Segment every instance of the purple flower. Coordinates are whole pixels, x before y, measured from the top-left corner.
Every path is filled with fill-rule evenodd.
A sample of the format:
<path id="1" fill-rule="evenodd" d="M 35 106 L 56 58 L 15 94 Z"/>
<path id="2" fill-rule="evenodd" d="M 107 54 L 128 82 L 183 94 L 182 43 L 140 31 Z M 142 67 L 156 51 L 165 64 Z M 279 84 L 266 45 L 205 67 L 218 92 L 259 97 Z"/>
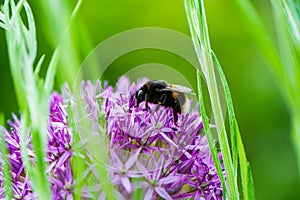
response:
<path id="1" fill-rule="evenodd" d="M 52 192 L 52 199 L 72 199 L 72 194 L 73 178 L 70 163 L 70 159 L 72 155 L 71 146 L 71 132 L 67 123 L 67 115 L 62 97 L 58 93 L 53 93 L 50 102 L 50 109 L 48 127 L 48 143 L 46 151 L 47 155 L 45 160 L 48 164 L 47 169 L 48 179 L 51 184 Z M 20 139 L 21 135 L 20 130 L 20 120 L 13 114 L 13 121 L 9 121 L 10 131 L 0 127 L 2 134 L 4 133 L 5 140 L 8 150 L 8 154 L 7 156 L 9 160 L 10 170 L 12 181 L 12 186 L 13 194 L 15 199 L 37 199 L 33 192 L 31 184 L 29 181 L 28 174 L 25 170 L 23 161 L 21 156 L 20 143 Z M 30 130 L 27 133 L 27 151 L 31 162 L 35 162 L 35 154 L 32 149 Z M 4 198 L 3 174 L 1 168 L 0 173 L 0 198 Z"/>
<path id="2" fill-rule="evenodd" d="M 132 199 L 136 190 L 140 191 L 145 199 L 210 199 L 214 200 L 222 199 L 222 187 L 213 162 L 205 135 L 199 135 L 203 127 L 202 120 L 197 108 L 190 112 L 179 115 L 177 124 L 174 123 L 172 108 L 162 106 L 157 110 L 155 110 L 156 105 L 149 103 L 149 110 L 144 110 L 144 101 L 137 109 L 134 94 L 148 79 L 141 79 L 132 84 L 127 77 L 122 76 L 118 81 L 115 89 L 105 83 L 102 88 L 100 80 L 93 83 L 89 81 L 82 82 L 79 95 L 72 94 L 67 86 L 62 89 L 63 97 L 56 93 L 51 96 L 48 129 L 48 143 L 46 151 L 47 173 L 52 191 L 52 199 L 73 199 L 75 182 L 81 181 L 82 186 L 81 191 L 82 199 L 104 199 L 105 195 L 101 188 L 101 181 L 97 172 L 95 158 L 99 157 L 99 152 L 93 152 L 95 146 L 106 154 L 107 152 L 108 157 L 105 162 L 110 179 L 115 189 L 115 194 L 118 199 Z M 13 114 L 14 121 L 9 121 L 10 131 L 0 127 L 5 136 L 5 140 L 8 150 L 8 157 L 13 186 L 13 194 L 16 199 L 36 199 L 21 157 L 20 146 L 20 120 Z M 90 177 L 85 180 L 73 180 L 72 166 L 70 162 L 71 157 L 75 155 L 81 157 L 86 167 L 81 177 Z M 72 132 L 66 119 L 72 116 L 76 127 L 76 133 L 81 131 L 85 134 L 78 143 L 74 144 L 85 152 L 72 152 Z M 35 154 L 32 147 L 30 130 L 27 134 L 27 150 L 31 162 L 35 162 Z M 0 198 L 4 198 L 3 173 L 0 164 Z M 72 115 L 67 115 L 65 101 L 73 110 Z M 1 154 L 0 162 L 3 162 Z"/>
<path id="3" fill-rule="evenodd" d="M 134 190 L 138 189 L 142 190 L 145 199 L 155 199 L 159 197 L 165 199 L 176 199 L 189 198 L 198 199 L 202 198 L 207 199 L 222 199 L 222 187 L 212 160 L 207 141 L 205 135 L 199 135 L 203 127 L 201 117 L 196 109 L 189 113 L 179 115 L 178 122 L 178 127 L 174 122 L 171 108 L 161 106 L 157 111 L 154 112 L 156 105 L 149 103 L 150 110 L 144 110 L 144 102 L 137 109 L 134 97 L 135 92 L 147 81 L 146 79 L 138 80 L 136 84 L 131 84 L 127 77 L 122 76 L 117 82 L 115 91 L 111 86 L 106 86 L 102 88 L 100 82 L 93 84 L 89 81 L 83 82 L 82 87 L 81 96 L 85 102 L 87 109 L 87 113 L 93 124 L 101 117 L 101 113 L 105 115 L 105 124 L 102 128 L 106 128 L 106 133 L 109 140 L 110 156 L 110 165 L 108 168 L 112 181 L 118 192 L 122 194 L 124 199 L 131 198 Z"/>

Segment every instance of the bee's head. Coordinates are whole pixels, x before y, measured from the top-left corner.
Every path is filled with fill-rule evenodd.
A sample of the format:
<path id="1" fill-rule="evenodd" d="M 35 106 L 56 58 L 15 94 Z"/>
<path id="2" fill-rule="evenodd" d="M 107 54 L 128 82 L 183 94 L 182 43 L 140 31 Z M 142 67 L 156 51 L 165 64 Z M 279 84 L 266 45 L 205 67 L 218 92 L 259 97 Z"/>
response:
<path id="1" fill-rule="evenodd" d="M 146 94 L 144 90 L 143 89 L 142 87 L 141 89 L 137 90 L 135 94 L 135 96 L 137 103 L 137 108 L 141 102 L 145 100 L 146 96 Z"/>

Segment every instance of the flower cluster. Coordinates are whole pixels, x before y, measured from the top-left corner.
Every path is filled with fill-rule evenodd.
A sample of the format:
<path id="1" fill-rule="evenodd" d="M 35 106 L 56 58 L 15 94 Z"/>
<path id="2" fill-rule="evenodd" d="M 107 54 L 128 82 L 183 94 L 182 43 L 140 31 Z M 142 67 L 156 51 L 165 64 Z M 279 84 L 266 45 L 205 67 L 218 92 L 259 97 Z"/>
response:
<path id="1" fill-rule="evenodd" d="M 67 115 L 62 97 L 57 93 L 53 93 L 50 102 L 50 107 L 48 129 L 47 133 L 48 139 L 48 143 L 46 151 L 47 155 L 45 159 L 48 164 L 46 171 L 48 175 L 48 179 L 51 184 L 52 192 L 52 199 L 70 199 L 72 196 L 71 186 L 73 185 L 73 179 L 70 164 L 70 159 L 72 155 L 71 146 L 71 133 L 67 123 Z M 20 141 L 21 139 L 20 120 L 14 115 L 13 116 L 14 121 L 9 121 L 10 131 L 7 130 L 0 126 L 2 135 L 4 133 L 5 142 L 8 150 L 8 155 L 7 155 L 10 167 L 10 172 L 12 180 L 12 191 L 15 199 L 37 199 L 32 189 L 22 158 Z M 31 141 L 31 136 L 30 131 L 27 131 L 26 139 L 28 156 L 33 164 L 35 160 L 35 155 Z M 0 198 L 4 199 L 3 171 L 0 165 Z"/>
<path id="2" fill-rule="evenodd" d="M 115 91 L 111 86 L 102 88 L 100 82 L 93 84 L 89 81 L 81 83 L 83 89 L 81 94 L 87 106 L 88 114 L 92 121 L 98 120 L 103 112 L 105 113 L 106 125 L 105 125 L 107 136 L 109 140 L 110 164 L 108 168 L 111 178 L 113 184 L 121 195 L 120 198 L 127 199 L 132 198 L 133 191 L 138 190 L 142 191 L 145 199 L 155 199 L 159 198 L 168 199 L 184 199 L 191 198 L 198 199 L 202 198 L 207 199 L 222 199 L 222 187 L 213 162 L 210 153 L 209 147 L 205 136 L 199 134 L 203 126 L 201 117 L 196 109 L 188 113 L 179 116 L 178 125 L 174 123 L 172 108 L 162 107 L 156 111 L 156 105 L 149 103 L 150 109 L 146 109 L 142 102 L 137 109 L 134 97 L 135 92 L 148 80 L 144 79 L 138 80 L 136 84 L 131 84 L 128 78 L 123 76 L 118 80 Z M 100 107 L 97 102 L 102 102 Z"/>
<path id="3" fill-rule="evenodd" d="M 48 143 L 46 152 L 47 170 L 48 179 L 51 184 L 53 199 L 72 199 L 75 191 L 73 189 L 77 180 L 73 180 L 72 169 L 70 162 L 72 156 L 84 156 L 84 161 L 88 166 L 84 174 L 98 181 L 93 186 L 86 183 L 82 184 L 81 194 L 85 199 L 92 198 L 106 198 L 101 188 L 101 181 L 95 172 L 93 157 L 99 157 L 99 152 L 92 152 L 95 146 L 100 147 L 101 151 L 107 152 L 108 158 L 107 171 L 118 199 L 132 199 L 137 191 L 146 199 L 209 199 L 213 200 L 222 199 L 222 187 L 213 162 L 205 135 L 200 135 L 203 125 L 197 108 L 185 114 L 179 115 L 178 124 L 174 124 L 173 113 L 171 108 L 161 106 L 157 111 L 156 105 L 149 103 L 149 109 L 145 109 L 144 101 L 138 108 L 133 94 L 148 80 L 142 78 L 135 83 L 131 84 L 128 78 L 123 76 L 117 82 L 116 89 L 106 84 L 102 87 L 100 80 L 93 83 L 89 81 L 82 82 L 79 95 L 71 94 L 67 86 L 63 88 L 63 97 L 54 92 L 50 102 L 50 110 L 48 130 Z M 20 150 L 20 120 L 13 115 L 14 121 L 9 123 L 11 130 L 2 129 L 8 149 L 8 155 L 13 186 L 14 199 L 36 199 L 25 170 Z M 72 133 L 68 125 L 66 107 L 63 101 L 68 101 L 72 107 L 76 131 L 79 135 L 89 133 L 81 138 L 80 144 L 76 144 L 86 151 L 85 155 L 72 151 Z M 28 153 L 32 163 L 35 157 L 31 141 L 30 131 L 27 131 L 27 139 Z M 4 198 L 3 173 L 0 165 L 0 198 Z"/>

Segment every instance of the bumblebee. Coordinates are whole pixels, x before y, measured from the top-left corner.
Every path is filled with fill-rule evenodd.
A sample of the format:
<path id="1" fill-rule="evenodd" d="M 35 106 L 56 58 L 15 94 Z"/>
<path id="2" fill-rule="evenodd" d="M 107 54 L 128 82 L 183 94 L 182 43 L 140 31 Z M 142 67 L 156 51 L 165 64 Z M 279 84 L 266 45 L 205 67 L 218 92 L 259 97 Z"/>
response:
<path id="1" fill-rule="evenodd" d="M 136 101 L 137 102 L 136 107 L 138 107 L 141 102 L 145 101 L 145 109 L 149 109 L 148 103 L 153 103 L 158 105 L 155 110 L 157 110 L 160 106 L 171 107 L 173 111 L 173 114 L 174 122 L 177 126 L 178 116 L 178 114 L 181 114 L 186 112 L 189 108 L 189 104 L 187 98 L 185 94 L 187 93 L 191 93 L 192 89 L 182 86 L 178 85 L 170 84 L 163 80 L 153 80 L 145 83 L 140 89 L 136 91 L 135 95 Z"/>

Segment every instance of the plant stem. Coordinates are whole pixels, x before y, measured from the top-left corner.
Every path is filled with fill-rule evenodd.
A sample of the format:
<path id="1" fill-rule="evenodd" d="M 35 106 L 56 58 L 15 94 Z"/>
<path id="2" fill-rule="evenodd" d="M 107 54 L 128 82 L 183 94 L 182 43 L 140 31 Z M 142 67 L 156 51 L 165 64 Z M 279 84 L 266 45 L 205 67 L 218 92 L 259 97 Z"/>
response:
<path id="1" fill-rule="evenodd" d="M 296 110 L 292 115 L 291 120 L 291 137 L 296 154 L 297 160 L 298 170 L 298 174 L 300 174 L 300 114 L 298 109 L 298 113 Z"/>
<path id="2" fill-rule="evenodd" d="M 203 74 L 208 88 L 212 109 L 217 129 L 218 137 L 223 159 L 227 178 L 228 182 L 228 191 L 229 199 L 239 199 L 239 195 L 238 190 L 236 173 L 234 170 L 233 162 L 231 156 L 229 144 L 227 137 L 224 120 L 223 116 L 215 73 L 214 69 L 214 65 L 212 60 L 210 43 L 206 18 L 205 13 L 204 4 L 203 0 L 186 0 L 185 3 L 188 20 L 193 41 L 195 49 L 201 68 Z"/>

